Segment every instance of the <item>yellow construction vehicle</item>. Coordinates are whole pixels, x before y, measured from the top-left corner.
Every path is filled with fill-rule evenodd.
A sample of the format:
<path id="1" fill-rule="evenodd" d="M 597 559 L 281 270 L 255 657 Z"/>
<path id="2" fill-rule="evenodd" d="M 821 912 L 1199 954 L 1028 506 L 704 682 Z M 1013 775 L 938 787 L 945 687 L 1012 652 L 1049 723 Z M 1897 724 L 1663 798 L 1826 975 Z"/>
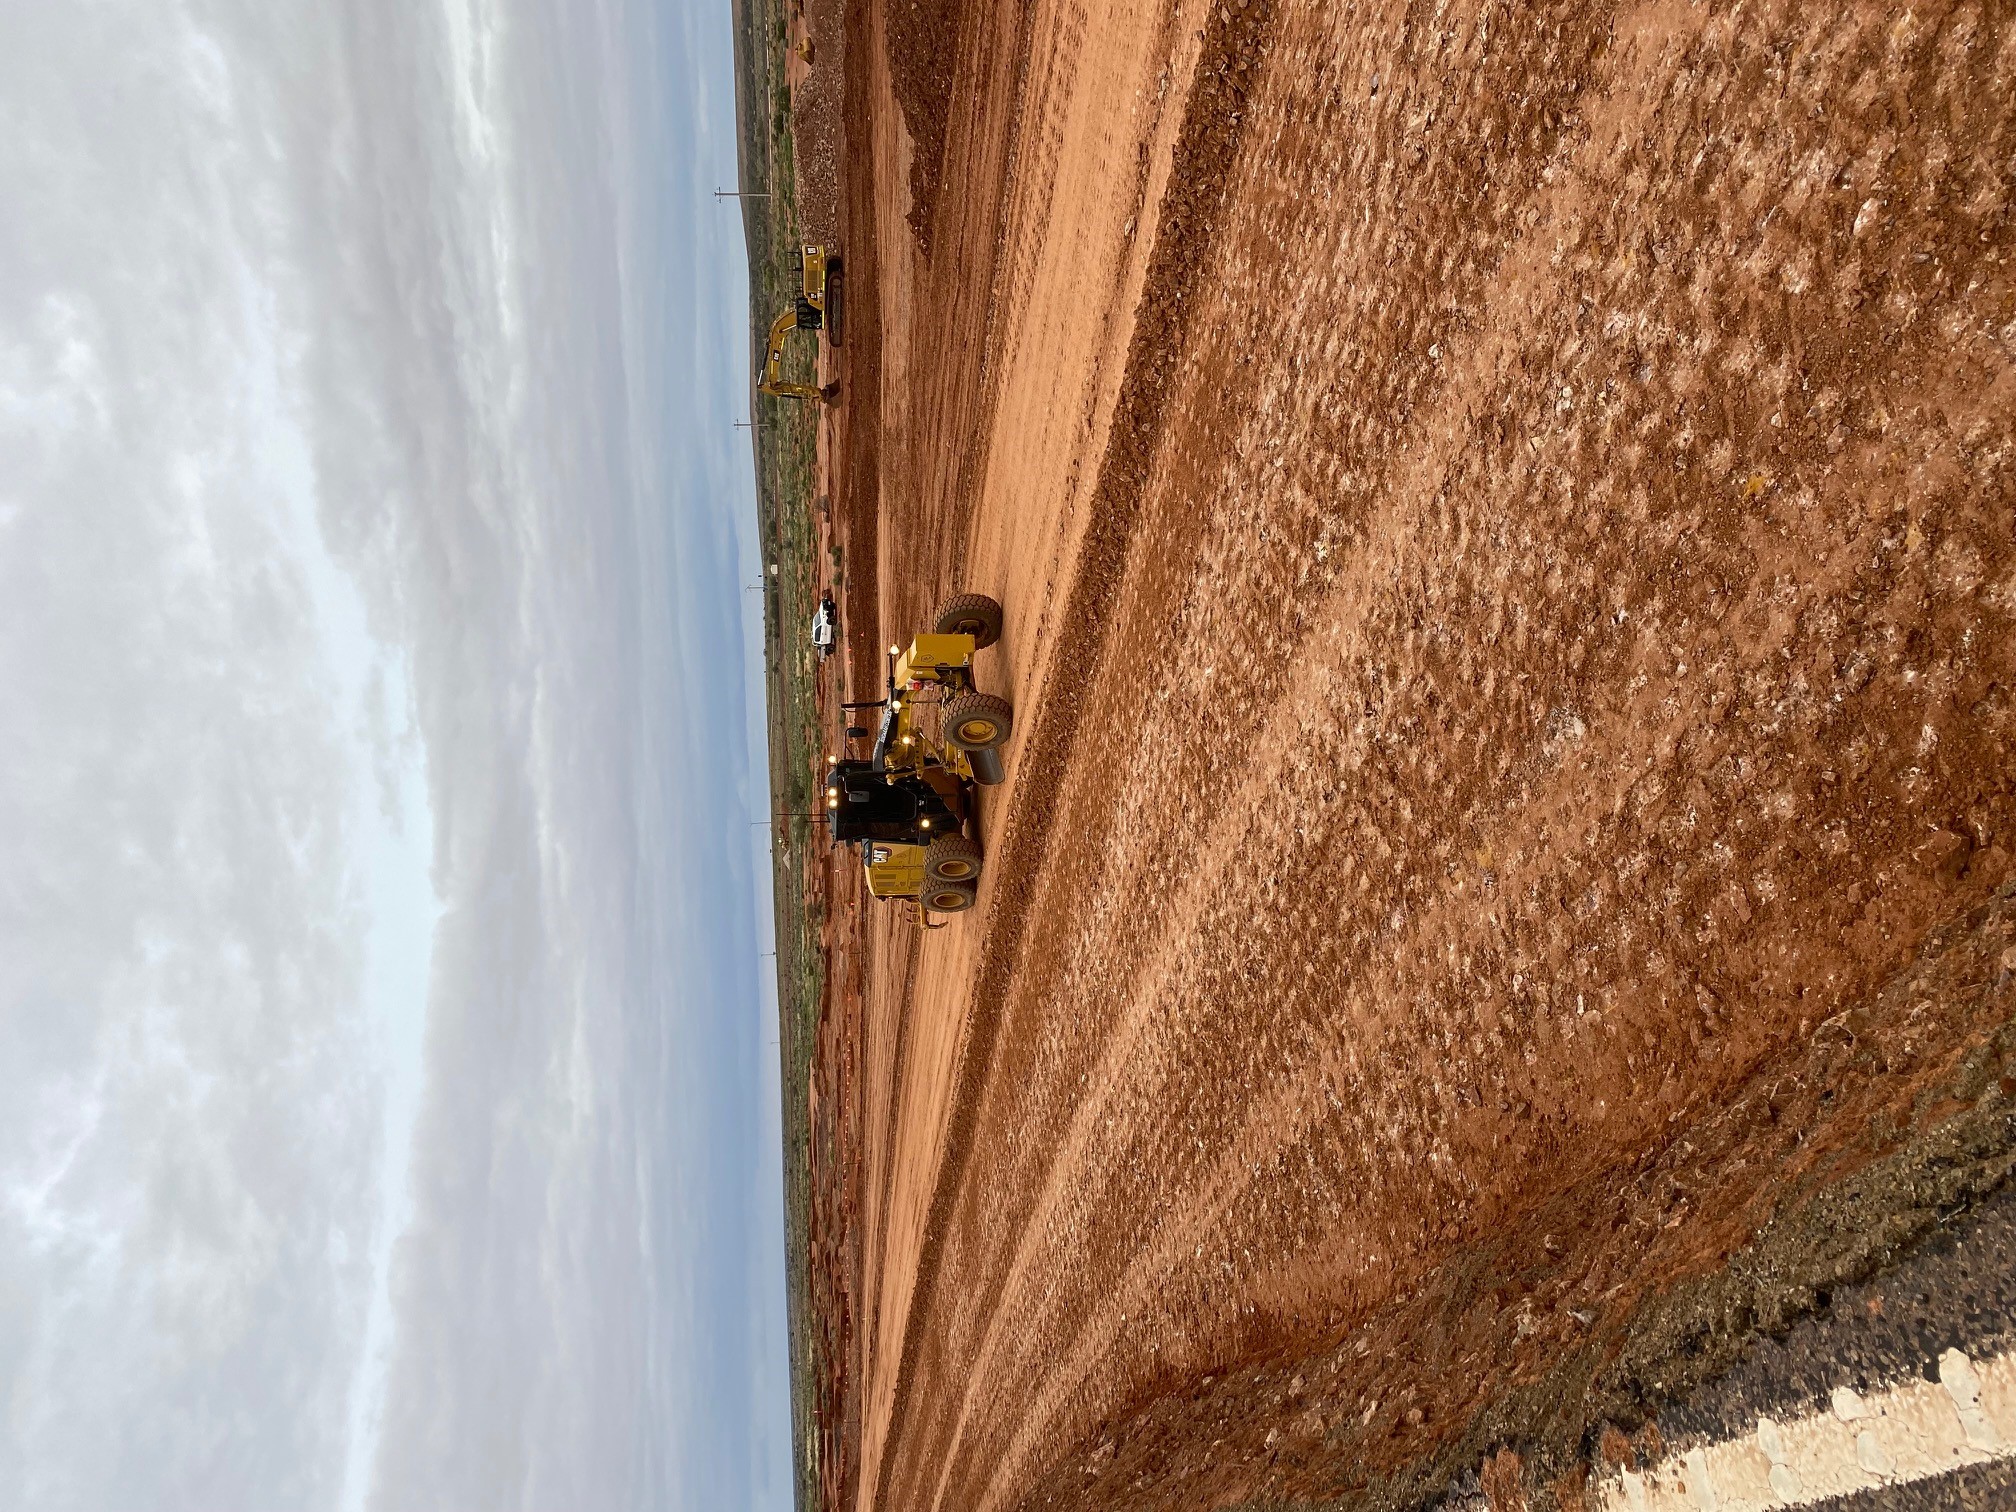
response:
<path id="1" fill-rule="evenodd" d="M 794 330 L 825 331 L 830 344 L 839 345 L 841 334 L 842 260 L 820 244 L 805 244 L 802 248 L 802 291 L 791 308 L 779 315 L 770 328 L 759 394 L 813 400 L 834 398 L 838 384 L 825 387 L 784 381 L 782 369 L 785 338 Z"/>
<path id="2" fill-rule="evenodd" d="M 1012 731 L 1013 711 L 1007 700 L 978 690 L 973 675 L 974 654 L 998 640 L 1003 616 L 999 603 L 982 595 L 960 594 L 947 601 L 934 618 L 932 631 L 915 636 L 907 649 L 890 647 L 886 697 L 878 702 L 846 704 L 848 710 L 879 708 L 882 714 L 868 759 L 828 757 L 826 807 L 832 841 L 859 844 L 870 894 L 878 899 L 911 898 L 927 911 L 955 914 L 973 906 L 983 865 L 977 822 L 977 786 L 998 784 L 1005 776 L 1000 750 Z M 866 737 L 866 730 L 850 726 L 850 738 Z"/>

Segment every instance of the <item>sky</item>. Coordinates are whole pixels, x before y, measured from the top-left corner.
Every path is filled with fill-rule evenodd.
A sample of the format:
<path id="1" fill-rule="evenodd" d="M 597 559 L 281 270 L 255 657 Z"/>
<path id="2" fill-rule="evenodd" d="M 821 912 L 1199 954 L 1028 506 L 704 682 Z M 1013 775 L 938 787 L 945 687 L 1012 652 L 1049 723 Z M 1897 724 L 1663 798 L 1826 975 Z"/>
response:
<path id="1" fill-rule="evenodd" d="M 746 443 L 748 291 L 739 217 L 710 194 L 735 176 L 728 0 L 0 0 L 0 809 L 0 1506 L 42 1509 L 786 1508 L 790 1494 L 779 1126 L 761 753 L 753 495 Z"/>

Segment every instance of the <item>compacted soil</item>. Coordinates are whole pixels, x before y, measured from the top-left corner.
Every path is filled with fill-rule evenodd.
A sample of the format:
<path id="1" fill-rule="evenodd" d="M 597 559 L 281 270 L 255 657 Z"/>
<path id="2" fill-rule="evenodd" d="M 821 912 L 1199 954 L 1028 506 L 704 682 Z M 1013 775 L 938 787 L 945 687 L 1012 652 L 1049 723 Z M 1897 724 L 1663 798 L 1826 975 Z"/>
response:
<path id="1" fill-rule="evenodd" d="M 1580 1503 L 1590 1452 L 1653 1436 L 1661 1405 L 1999 1183 L 2009 1166 L 2016 974 L 2016 372 L 2016 17 L 2006 5 L 1385 3 L 853 0 L 815 66 L 842 69 L 849 326 L 825 440 L 848 643 L 827 696 L 878 697 L 881 655 L 956 587 L 1000 597 L 1008 628 L 981 673 L 1019 709 L 1007 785 L 988 794 L 981 905 L 940 931 L 862 897 L 852 855 L 834 854 L 830 1090 L 849 1110 L 823 1220 L 849 1274 L 827 1495 L 846 1509 L 1412 1504 L 1473 1483 L 1498 1502 Z"/>

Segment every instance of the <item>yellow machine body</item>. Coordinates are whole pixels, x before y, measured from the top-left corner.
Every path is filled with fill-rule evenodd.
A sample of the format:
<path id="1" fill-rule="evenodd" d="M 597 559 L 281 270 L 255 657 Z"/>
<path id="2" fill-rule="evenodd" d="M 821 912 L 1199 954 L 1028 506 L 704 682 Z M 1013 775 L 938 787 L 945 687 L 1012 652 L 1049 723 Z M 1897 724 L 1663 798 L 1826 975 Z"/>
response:
<path id="1" fill-rule="evenodd" d="M 974 637 L 967 634 L 918 634 L 898 660 L 894 676 L 899 688 L 915 681 L 963 684 L 970 681 L 972 661 L 976 648 Z"/>
<path id="2" fill-rule="evenodd" d="M 1012 711 L 1005 699 L 979 691 L 973 678 L 976 652 L 999 638 L 1000 604 L 980 594 L 956 594 L 933 617 L 934 626 L 959 626 L 957 632 L 917 634 L 906 647 L 888 647 L 886 696 L 878 701 L 845 704 L 847 710 L 879 708 L 882 714 L 868 755 L 829 755 L 825 799 L 829 838 L 837 844 L 860 844 L 867 891 L 878 900 L 912 900 L 927 928 L 930 915 L 961 912 L 975 905 L 983 864 L 976 800 L 979 788 L 1005 780 L 999 748 L 1010 732 Z M 849 728 L 850 740 L 868 732 Z"/>
<path id="3" fill-rule="evenodd" d="M 968 754 L 954 745 L 942 744 L 928 736 L 915 719 L 916 706 L 909 696 L 919 684 L 933 684 L 955 688 L 970 686 L 972 662 L 977 646 L 970 634 L 927 634 L 917 635 L 895 663 L 893 681 L 898 691 L 892 740 L 886 760 L 891 772 L 921 771 L 928 781 L 933 770 L 948 772 L 953 782 L 971 781 L 974 774 Z"/>
<path id="4" fill-rule="evenodd" d="M 795 311 L 787 310 L 773 322 L 768 339 L 763 378 L 758 391 L 764 395 L 816 400 L 822 396 L 818 386 L 785 381 L 782 375 L 783 350 L 786 338 L 798 327 Z"/>
<path id="5" fill-rule="evenodd" d="M 782 370 L 785 341 L 794 329 L 822 329 L 826 316 L 827 276 L 828 265 L 827 248 L 822 244 L 806 244 L 801 247 L 802 267 L 802 285 L 804 301 L 817 315 L 820 326 L 804 327 L 796 306 L 779 315 L 770 327 L 759 393 L 771 396 L 818 400 L 825 396 L 817 385 L 788 382 L 783 378 Z"/>
<path id="6" fill-rule="evenodd" d="M 864 863 L 866 878 L 871 895 L 880 898 L 915 898 L 921 893 L 925 880 L 925 847 L 893 843 L 869 845 Z"/>
<path id="7" fill-rule="evenodd" d="M 827 249 L 823 244 L 804 244 L 801 249 L 802 261 L 802 286 L 805 297 L 823 316 L 826 306 L 826 285 L 828 264 Z"/>

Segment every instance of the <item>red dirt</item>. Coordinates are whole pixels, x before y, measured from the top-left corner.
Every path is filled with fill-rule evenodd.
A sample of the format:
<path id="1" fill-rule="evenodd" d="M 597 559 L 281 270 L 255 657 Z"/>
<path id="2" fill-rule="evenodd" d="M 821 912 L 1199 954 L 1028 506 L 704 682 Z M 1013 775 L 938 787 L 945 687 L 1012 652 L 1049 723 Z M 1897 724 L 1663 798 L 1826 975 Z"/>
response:
<path id="1" fill-rule="evenodd" d="M 836 239 L 838 231 L 844 74 L 840 59 L 843 21 L 840 5 L 829 0 L 795 1 L 787 32 L 786 80 L 790 93 L 794 185 L 800 232 L 808 242 L 826 243 Z"/>
<path id="2" fill-rule="evenodd" d="M 981 669 L 1022 711 L 1005 786 L 985 810 L 990 872 L 978 911 L 931 935 L 862 899 L 851 858 L 832 857 L 834 1005 L 819 1082 L 851 1109 L 823 1219 L 849 1259 L 830 1505 L 863 1508 L 1168 1505 L 1346 1495 L 1418 1460 L 1583 1341 L 1622 1340 L 1644 1301 L 1721 1265 L 1786 1201 L 1957 1111 L 1929 1099 L 2011 1014 L 2012 774 L 2016 636 L 2016 288 L 2008 274 L 2016 25 L 2002 7 L 1493 5 L 1041 4 L 968 8 L 925 245 L 895 1 L 854 0 L 846 14 L 848 336 L 829 444 L 854 696 L 873 696 L 880 656 L 955 585 L 1000 596 L 1009 627 Z"/>
<path id="3" fill-rule="evenodd" d="M 889 83 L 901 113 L 909 144 L 908 188 L 910 203 L 905 219 L 925 256 L 931 253 L 939 185 L 951 109 L 957 86 L 962 8 L 958 0 L 888 0 L 881 10 Z"/>

